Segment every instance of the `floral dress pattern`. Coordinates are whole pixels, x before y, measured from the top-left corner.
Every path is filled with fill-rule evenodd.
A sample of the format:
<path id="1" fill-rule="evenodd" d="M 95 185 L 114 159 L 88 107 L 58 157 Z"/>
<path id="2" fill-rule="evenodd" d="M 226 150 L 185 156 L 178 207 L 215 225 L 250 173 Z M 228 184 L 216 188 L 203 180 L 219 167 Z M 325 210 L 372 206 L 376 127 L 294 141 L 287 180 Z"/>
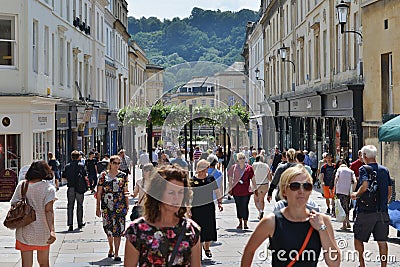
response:
<path id="1" fill-rule="evenodd" d="M 184 235 L 176 256 L 172 265 L 185 266 L 190 266 L 191 256 L 191 248 L 198 242 L 200 234 L 200 228 L 192 219 L 184 219 L 180 221 L 180 223 L 173 227 L 169 227 L 159 228 L 147 223 L 143 217 L 141 217 L 134 221 L 127 229 L 125 233 L 128 242 L 131 242 L 134 247 L 140 252 L 139 261 L 139 267 L 157 266 L 160 267 L 167 265 L 167 260 L 171 255 L 181 231 L 182 227 L 184 227 Z"/>
<path id="2" fill-rule="evenodd" d="M 103 193 L 101 199 L 101 206 L 103 221 L 103 228 L 107 236 L 120 237 L 123 233 L 125 229 L 125 219 L 127 212 L 128 207 L 127 207 L 125 198 L 124 189 L 128 186 L 128 182 L 124 173 L 120 171 L 117 176 L 113 179 L 107 172 L 104 176 L 102 174 L 97 186 L 103 186 Z"/>

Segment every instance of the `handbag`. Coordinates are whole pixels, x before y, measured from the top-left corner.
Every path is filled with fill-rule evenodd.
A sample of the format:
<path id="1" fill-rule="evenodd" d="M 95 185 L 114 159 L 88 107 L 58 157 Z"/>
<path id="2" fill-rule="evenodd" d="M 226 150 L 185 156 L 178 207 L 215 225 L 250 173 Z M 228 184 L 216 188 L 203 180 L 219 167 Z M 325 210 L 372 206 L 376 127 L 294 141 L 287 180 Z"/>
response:
<path id="1" fill-rule="evenodd" d="M 130 216 L 130 220 L 132 221 L 142 216 L 143 208 L 140 204 L 142 201 L 145 195 L 143 195 L 138 202 L 136 202 L 132 208 L 131 214 Z"/>
<path id="2" fill-rule="evenodd" d="M 292 267 L 299 259 L 301 255 L 305 249 L 307 245 L 308 244 L 311 237 L 311 235 L 313 231 L 313 228 L 310 224 L 310 227 L 308 231 L 305 239 L 298 253 L 297 252 L 297 256 L 293 259 L 292 260 L 287 266 L 288 267 Z"/>
<path id="3" fill-rule="evenodd" d="M 21 186 L 21 198 L 15 205 L 11 206 L 3 223 L 5 227 L 10 229 L 14 229 L 22 227 L 28 225 L 36 220 L 36 215 L 35 211 L 32 206 L 29 205 L 26 201 L 26 191 L 27 193 L 29 183 L 26 181 L 24 181 Z"/>

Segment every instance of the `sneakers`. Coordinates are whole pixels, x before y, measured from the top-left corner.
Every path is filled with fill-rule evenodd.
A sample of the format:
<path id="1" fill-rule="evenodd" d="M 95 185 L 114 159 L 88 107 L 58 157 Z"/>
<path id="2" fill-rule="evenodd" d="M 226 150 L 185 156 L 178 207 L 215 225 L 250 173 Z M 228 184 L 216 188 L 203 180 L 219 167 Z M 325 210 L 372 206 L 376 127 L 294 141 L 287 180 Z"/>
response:
<path id="1" fill-rule="evenodd" d="M 73 226 L 71 224 L 68 228 L 68 232 L 72 232 L 73 230 Z"/>

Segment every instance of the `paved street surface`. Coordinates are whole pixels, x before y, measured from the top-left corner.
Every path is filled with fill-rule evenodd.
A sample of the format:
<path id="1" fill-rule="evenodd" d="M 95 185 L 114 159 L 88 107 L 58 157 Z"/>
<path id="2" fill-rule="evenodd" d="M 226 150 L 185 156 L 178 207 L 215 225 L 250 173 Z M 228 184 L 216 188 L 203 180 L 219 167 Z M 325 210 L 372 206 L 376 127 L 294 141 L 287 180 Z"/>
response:
<path id="1" fill-rule="evenodd" d="M 87 224 L 83 230 L 78 230 L 75 216 L 75 232 L 67 232 L 66 217 L 67 208 L 66 191 L 66 186 L 62 186 L 57 193 L 58 200 L 55 204 L 55 226 L 57 234 L 57 240 L 51 247 L 50 253 L 51 259 L 51 266 L 123 266 L 123 262 L 116 265 L 112 259 L 107 258 L 108 246 L 106 237 L 102 229 L 101 220 L 95 216 L 95 199 L 92 194 L 86 193 L 84 204 L 84 217 Z M 236 227 L 238 223 L 233 200 L 224 199 L 224 212 L 217 212 L 218 241 L 213 244 L 211 248 L 213 255 L 212 259 L 207 259 L 203 253 L 203 266 L 239 266 L 242 253 L 247 241 L 258 222 L 257 218 L 258 214 L 252 200 L 250 206 L 249 230 L 237 230 Z M 9 230 L 1 224 L 0 229 L 0 267 L 21 266 L 20 253 L 14 248 L 15 242 L 14 231 Z M 335 230 L 335 238 L 342 249 L 343 259 L 342 266 L 358 266 L 358 261 L 353 259 L 351 255 L 354 249 L 352 232 L 347 232 L 340 230 Z M 400 266 L 400 239 L 396 239 L 396 230 L 391 227 L 390 232 L 389 253 L 391 258 L 388 266 Z M 267 244 L 265 243 L 259 249 L 254 258 L 253 266 L 270 266 L 270 254 L 264 253 Z M 370 258 L 374 259 L 378 255 L 377 242 L 371 242 L 364 247 L 372 253 Z M 311 197 L 322 206 L 322 210 L 325 211 L 325 202 L 320 193 L 314 191 Z M 1 220 L 3 220 L 9 207 L 9 202 L 0 202 L 0 208 Z M 123 260 L 125 240 L 123 237 L 121 246 L 120 255 Z M 339 229 L 341 224 L 332 219 L 334 229 Z M 380 266 L 379 262 L 368 262 L 366 266 Z M 266 212 L 272 211 L 272 204 L 267 204 Z M 140 170 L 136 169 L 136 177 L 140 177 Z M 326 266 L 322 261 L 318 266 Z M 35 261 L 34 266 L 39 266 Z"/>

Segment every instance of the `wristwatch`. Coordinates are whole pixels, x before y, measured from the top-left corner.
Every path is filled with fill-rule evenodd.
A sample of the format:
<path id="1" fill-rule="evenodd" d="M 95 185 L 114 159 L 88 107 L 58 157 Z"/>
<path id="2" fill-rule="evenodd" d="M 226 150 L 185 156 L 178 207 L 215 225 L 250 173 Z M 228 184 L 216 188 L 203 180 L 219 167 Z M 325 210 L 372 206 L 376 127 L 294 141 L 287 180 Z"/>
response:
<path id="1" fill-rule="evenodd" d="M 327 228 L 327 226 L 323 224 L 322 224 L 318 230 L 319 231 L 325 231 Z"/>

